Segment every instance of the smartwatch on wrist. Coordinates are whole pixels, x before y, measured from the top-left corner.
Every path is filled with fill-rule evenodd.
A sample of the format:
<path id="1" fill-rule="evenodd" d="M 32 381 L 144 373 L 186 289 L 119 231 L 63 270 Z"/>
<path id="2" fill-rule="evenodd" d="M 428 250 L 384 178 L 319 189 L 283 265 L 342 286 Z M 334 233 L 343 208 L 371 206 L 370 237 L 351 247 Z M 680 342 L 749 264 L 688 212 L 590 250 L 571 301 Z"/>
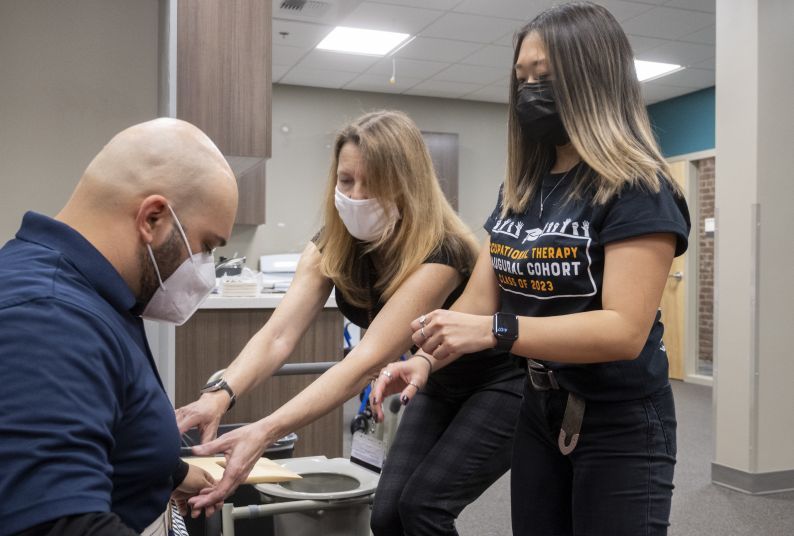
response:
<path id="1" fill-rule="evenodd" d="M 493 323 L 492 332 L 497 341 L 495 348 L 502 351 L 510 351 L 514 343 L 518 338 L 518 316 L 513 314 L 497 312 L 493 317 Z"/>
<path id="2" fill-rule="evenodd" d="M 227 392 L 230 398 L 229 406 L 227 407 L 226 412 L 232 409 L 236 401 L 236 395 L 224 378 L 218 378 L 220 379 L 213 380 L 207 383 L 200 391 L 203 394 L 223 390 Z"/>

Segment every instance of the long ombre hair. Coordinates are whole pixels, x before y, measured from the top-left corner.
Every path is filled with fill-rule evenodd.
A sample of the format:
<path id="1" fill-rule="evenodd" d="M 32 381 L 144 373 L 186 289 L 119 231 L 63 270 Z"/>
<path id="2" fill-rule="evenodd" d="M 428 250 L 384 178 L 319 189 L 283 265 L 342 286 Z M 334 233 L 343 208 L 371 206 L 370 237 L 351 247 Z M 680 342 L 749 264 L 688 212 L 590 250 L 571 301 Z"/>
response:
<path id="1" fill-rule="evenodd" d="M 522 44 L 527 35 L 535 31 L 545 46 L 554 97 L 564 126 L 573 146 L 587 166 L 577 171 L 571 197 L 581 197 L 586 190 L 591 191 L 596 204 L 606 203 L 626 185 L 639 185 L 657 193 L 664 179 L 675 193 L 682 195 L 679 186 L 670 179 L 669 167 L 663 158 L 653 135 L 637 78 L 630 43 L 619 24 L 608 10 L 601 6 L 587 2 L 564 4 L 544 11 L 520 30 L 515 37 L 513 66 L 517 63 Z M 503 196 L 503 214 L 523 211 L 539 189 L 543 175 L 553 164 L 556 152 L 553 146 L 533 142 L 522 134 L 515 107 L 519 83 L 513 68 L 510 85 L 508 131 L 508 164 Z"/>
<path id="2" fill-rule="evenodd" d="M 324 226 L 318 238 L 317 244 L 322 253 L 320 271 L 333 281 L 348 302 L 359 307 L 375 306 L 370 303 L 371 290 L 367 282 L 358 277 L 362 253 L 373 253 L 383 259 L 375 286 L 386 302 L 416 268 L 442 247 L 451 258 L 453 266 L 470 270 L 476 257 L 476 243 L 472 234 L 445 199 L 435 174 L 430 156 L 419 129 L 406 114 L 394 111 L 376 111 L 362 116 L 343 129 L 336 137 L 324 205 Z M 335 207 L 334 197 L 340 151 L 346 143 L 354 143 L 360 151 L 366 173 L 368 194 L 384 205 L 395 203 L 401 217 L 372 243 L 361 243 L 349 234 Z"/>

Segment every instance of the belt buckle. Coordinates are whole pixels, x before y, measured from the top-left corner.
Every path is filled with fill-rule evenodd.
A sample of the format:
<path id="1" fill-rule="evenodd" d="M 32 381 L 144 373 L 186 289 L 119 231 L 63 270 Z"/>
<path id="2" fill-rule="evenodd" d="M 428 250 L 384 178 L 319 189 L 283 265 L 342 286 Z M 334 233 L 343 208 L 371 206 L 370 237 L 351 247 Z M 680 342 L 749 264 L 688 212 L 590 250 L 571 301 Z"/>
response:
<path id="1" fill-rule="evenodd" d="M 548 369 L 542 365 L 530 362 L 527 369 L 531 385 L 532 385 L 534 389 L 541 391 L 552 390 L 557 390 L 560 388 L 553 370 Z"/>

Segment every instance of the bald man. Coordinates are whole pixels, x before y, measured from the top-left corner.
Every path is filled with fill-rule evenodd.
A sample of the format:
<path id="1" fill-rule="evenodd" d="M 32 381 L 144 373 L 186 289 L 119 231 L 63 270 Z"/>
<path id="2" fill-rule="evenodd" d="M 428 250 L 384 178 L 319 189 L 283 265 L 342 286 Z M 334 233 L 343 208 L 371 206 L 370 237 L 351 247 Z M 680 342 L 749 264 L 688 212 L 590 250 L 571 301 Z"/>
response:
<path id="1" fill-rule="evenodd" d="M 160 520 L 171 495 L 181 501 L 209 484 L 207 474 L 186 467 L 179 459 L 179 436 L 174 413 L 158 375 L 144 333 L 141 316 L 180 324 L 190 316 L 214 285 L 212 250 L 226 242 L 231 232 L 237 207 L 237 185 L 231 169 L 209 138 L 192 125 L 173 119 L 159 119 L 130 127 L 114 137 L 90 163 L 68 203 L 54 219 L 28 211 L 19 231 L 0 251 L 0 435 L 0 535 L 126 534 L 138 534 Z"/>

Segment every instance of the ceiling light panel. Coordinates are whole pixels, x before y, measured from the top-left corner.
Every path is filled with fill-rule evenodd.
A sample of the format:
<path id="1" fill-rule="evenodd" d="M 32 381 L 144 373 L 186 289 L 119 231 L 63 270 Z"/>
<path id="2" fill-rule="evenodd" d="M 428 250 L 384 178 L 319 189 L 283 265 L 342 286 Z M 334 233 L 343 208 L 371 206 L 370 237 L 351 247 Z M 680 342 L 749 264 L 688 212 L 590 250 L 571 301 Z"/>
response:
<path id="1" fill-rule="evenodd" d="M 681 70 L 683 67 L 679 65 L 673 64 L 636 60 L 634 60 L 637 77 L 640 82 L 652 80 Z"/>
<path id="2" fill-rule="evenodd" d="M 383 56 L 395 49 L 409 38 L 409 34 L 339 26 L 333 30 L 317 45 L 317 49 L 344 53 Z"/>

